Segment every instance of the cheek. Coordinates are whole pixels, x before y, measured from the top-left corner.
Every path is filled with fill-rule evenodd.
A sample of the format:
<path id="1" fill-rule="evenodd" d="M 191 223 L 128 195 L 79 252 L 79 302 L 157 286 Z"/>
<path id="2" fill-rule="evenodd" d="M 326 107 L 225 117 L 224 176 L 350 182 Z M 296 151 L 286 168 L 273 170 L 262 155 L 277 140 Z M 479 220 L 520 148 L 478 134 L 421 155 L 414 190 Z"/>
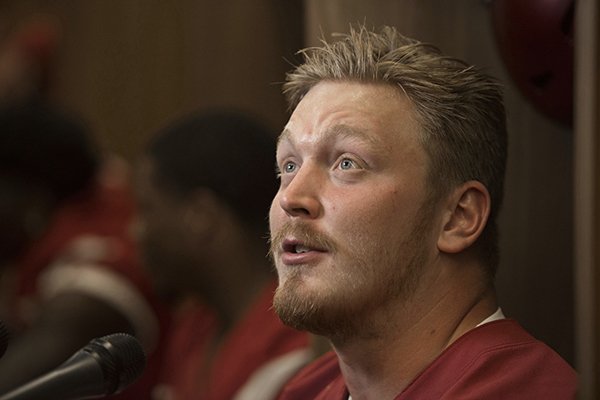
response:
<path id="1" fill-rule="evenodd" d="M 157 249 L 155 251 L 165 252 L 164 249 L 177 248 L 177 242 L 180 246 L 180 236 L 177 231 L 182 228 L 175 229 L 173 221 L 166 218 L 149 218 L 143 223 L 143 229 L 140 235 L 141 241 L 145 247 L 153 247 Z"/>
<path id="2" fill-rule="evenodd" d="M 382 192 L 372 191 L 366 196 L 353 203 L 353 206 L 346 211 L 347 217 L 346 222 L 354 225 L 360 228 L 370 226 L 376 229 L 383 229 L 386 227 L 393 227 L 403 223 L 411 208 L 407 201 L 400 198 L 396 192 Z M 335 210 L 335 205 L 331 208 Z"/>
<path id="3" fill-rule="evenodd" d="M 374 251 L 383 246 L 392 246 L 396 243 L 401 243 L 405 241 L 412 225 L 415 208 L 412 200 L 406 197 L 402 198 L 397 193 L 389 192 L 381 193 L 372 193 L 342 215 L 338 212 L 338 222 L 336 231 L 340 235 L 348 237 L 351 241 L 350 245 L 354 247 L 362 247 L 364 251 L 370 252 L 369 248 L 375 247 Z"/>
<path id="4" fill-rule="evenodd" d="M 140 237 L 144 240 L 150 242 L 156 241 L 156 238 L 160 237 L 165 231 L 162 226 L 162 225 L 159 221 L 149 218 L 140 222 Z"/>
<path id="5" fill-rule="evenodd" d="M 283 214 L 283 210 L 278 205 L 278 196 L 276 195 L 273 201 L 269 210 L 269 223 L 270 231 L 272 232 L 276 231 L 277 227 L 281 225 L 281 219 Z"/>

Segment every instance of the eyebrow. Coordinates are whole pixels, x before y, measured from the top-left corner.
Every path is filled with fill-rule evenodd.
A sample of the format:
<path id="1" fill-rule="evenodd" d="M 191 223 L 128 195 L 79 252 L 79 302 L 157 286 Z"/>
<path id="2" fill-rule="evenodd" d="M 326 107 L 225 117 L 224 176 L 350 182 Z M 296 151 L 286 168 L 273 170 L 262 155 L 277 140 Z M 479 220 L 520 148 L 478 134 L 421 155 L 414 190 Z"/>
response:
<path id="1" fill-rule="evenodd" d="M 279 147 L 283 141 L 290 141 L 291 132 L 287 128 L 283 128 L 285 129 L 278 135 L 276 146 Z"/>
<path id="2" fill-rule="evenodd" d="M 368 135 L 366 131 L 362 129 L 344 124 L 339 124 L 333 126 L 325 131 L 321 136 L 326 140 L 332 137 L 339 137 L 359 141 L 365 143 L 374 150 L 388 153 L 389 149 L 385 144 L 372 135 Z M 289 129 L 285 128 L 279 136 L 277 143 L 277 147 L 284 141 L 293 142 L 291 138 L 292 133 Z"/>

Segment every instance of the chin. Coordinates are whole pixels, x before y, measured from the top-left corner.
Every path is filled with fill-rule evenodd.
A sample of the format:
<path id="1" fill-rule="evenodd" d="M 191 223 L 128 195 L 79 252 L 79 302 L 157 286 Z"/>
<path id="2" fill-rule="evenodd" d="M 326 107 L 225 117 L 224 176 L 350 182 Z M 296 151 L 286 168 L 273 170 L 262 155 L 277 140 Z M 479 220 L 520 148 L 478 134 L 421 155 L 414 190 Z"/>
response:
<path id="1" fill-rule="evenodd" d="M 277 289 L 274 298 L 274 308 L 283 323 L 297 330 L 308 331 L 315 334 L 330 337 L 343 335 L 354 330 L 355 302 L 348 298 L 348 293 L 344 290 L 340 292 L 329 288 L 309 287 L 306 281 L 296 277 L 286 279 Z"/>

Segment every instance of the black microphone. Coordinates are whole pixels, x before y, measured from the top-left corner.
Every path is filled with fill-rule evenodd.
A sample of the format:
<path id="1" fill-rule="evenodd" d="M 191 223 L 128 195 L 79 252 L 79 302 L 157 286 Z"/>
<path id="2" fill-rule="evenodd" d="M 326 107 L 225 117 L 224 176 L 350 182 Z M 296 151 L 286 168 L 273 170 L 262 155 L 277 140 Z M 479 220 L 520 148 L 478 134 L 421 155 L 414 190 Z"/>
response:
<path id="1" fill-rule="evenodd" d="M 140 376 L 145 366 L 146 358 L 143 348 L 133 336 L 122 333 L 118 333 L 94 339 L 56 369 L 2 396 L 0 400 L 74 400 L 98 398 L 117 393 L 122 390 Z"/>
<path id="2" fill-rule="evenodd" d="M 0 321 L 0 358 L 3 356 L 6 351 L 8 346 L 9 336 L 9 331 L 5 323 L 1 320 Z"/>

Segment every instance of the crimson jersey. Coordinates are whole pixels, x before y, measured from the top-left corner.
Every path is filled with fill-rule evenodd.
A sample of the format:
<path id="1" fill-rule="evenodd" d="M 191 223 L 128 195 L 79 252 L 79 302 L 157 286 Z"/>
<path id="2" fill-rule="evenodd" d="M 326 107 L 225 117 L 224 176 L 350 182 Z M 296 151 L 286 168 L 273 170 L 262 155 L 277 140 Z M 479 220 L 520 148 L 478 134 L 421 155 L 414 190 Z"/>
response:
<path id="1" fill-rule="evenodd" d="M 274 281 L 268 285 L 250 307 L 240 322 L 216 345 L 215 340 L 218 329 L 218 325 L 214 317 L 201 305 L 184 313 L 172 331 L 173 336 L 164 367 L 163 387 L 154 399 L 188 400 L 192 399 L 213 400 L 231 400 L 257 369 L 274 359 L 295 350 L 308 347 L 308 335 L 285 326 L 274 313 L 272 309 L 272 298 L 276 285 Z"/>
<path id="2" fill-rule="evenodd" d="M 21 322 L 26 327 L 28 321 L 34 318 L 39 304 L 55 295 L 65 291 L 75 291 L 100 299 L 120 311 L 129 320 L 149 355 L 148 363 L 141 379 L 115 398 L 130 399 L 148 399 L 158 372 L 162 347 L 162 336 L 169 322 L 169 316 L 156 297 L 140 263 L 134 241 L 130 234 L 134 208 L 133 198 L 125 181 L 99 181 L 95 187 L 64 204 L 53 216 L 49 226 L 42 237 L 31 246 L 16 265 L 16 290 L 12 301 L 13 319 Z"/>
<path id="3" fill-rule="evenodd" d="M 466 333 L 447 348 L 423 371 L 414 380 L 403 392 L 396 396 L 395 400 L 433 399 L 438 400 L 504 400 L 508 399 L 547 400 L 576 399 L 577 377 L 575 372 L 563 359 L 547 346 L 531 336 L 514 320 L 505 319 L 491 322 L 480 326 Z M 347 400 L 349 395 L 335 354 L 330 352 L 304 369 L 287 385 L 279 396 L 279 400 Z"/>

